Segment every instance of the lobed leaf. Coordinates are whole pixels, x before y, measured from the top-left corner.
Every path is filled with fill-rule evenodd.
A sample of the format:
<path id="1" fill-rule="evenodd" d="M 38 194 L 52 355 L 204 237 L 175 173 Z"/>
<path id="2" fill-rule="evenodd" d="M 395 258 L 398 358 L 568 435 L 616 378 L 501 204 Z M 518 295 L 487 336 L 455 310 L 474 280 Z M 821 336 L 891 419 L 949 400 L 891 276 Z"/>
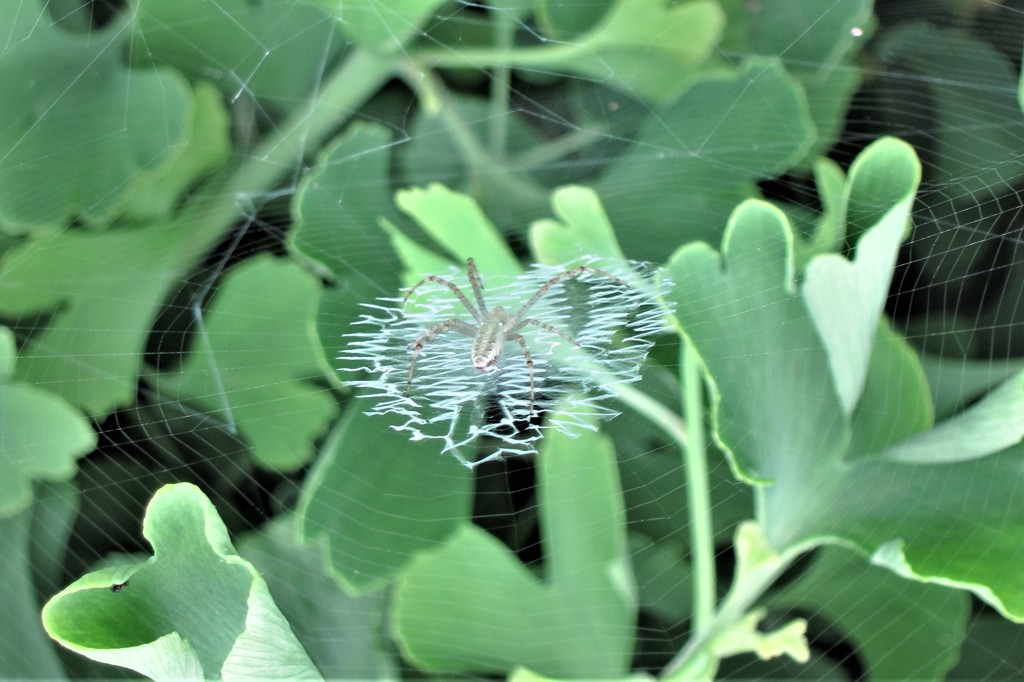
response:
<path id="1" fill-rule="evenodd" d="M 252 100 L 273 108 L 289 109 L 312 93 L 322 80 L 325 65 L 339 58 L 345 44 L 338 35 L 336 22 L 312 3 L 289 0 L 264 0 L 254 3 L 243 0 L 223 0 L 213 3 L 202 0 L 177 0 L 173 2 L 158 0 L 132 0 L 133 40 L 146 48 L 132 53 L 135 60 L 146 65 L 155 62 L 172 66 L 196 80 L 211 81 L 234 103 L 246 103 Z M 255 121 L 241 120 L 244 125 L 254 125 Z"/>
<path id="2" fill-rule="evenodd" d="M 316 678 L 320 676 L 271 599 L 265 583 L 254 567 L 235 553 L 224 526 L 212 504 L 193 484 L 175 484 L 162 487 L 149 502 L 142 533 L 153 546 L 154 556 L 142 563 L 107 567 L 84 576 L 53 597 L 43 608 L 43 626 L 58 643 L 94 660 L 125 667 L 155 679 L 210 678 L 215 677 Z"/>
<path id="3" fill-rule="evenodd" d="M 780 173 L 805 156 L 816 136 L 802 88 L 776 60 L 749 59 L 735 72 L 715 72 L 697 77 L 673 103 L 645 122 L 628 151 L 615 158 L 594 186 L 613 225 L 635 227 L 617 234 L 624 252 L 632 258 L 660 262 L 681 243 L 718 234 L 717 228 L 741 199 L 751 196 L 754 181 Z"/>
<path id="4" fill-rule="evenodd" d="M 148 172 L 164 172 L 188 144 L 193 104 L 188 84 L 180 74 L 169 70 L 130 71 L 119 61 L 126 36 L 114 28 L 81 36 L 58 29 L 49 19 L 38 0 L 0 4 L 0 25 L 11 27 L 0 55 L 0 155 L 0 225 L 13 232 L 54 232 L 78 217 L 89 225 L 101 226 L 121 213 L 140 180 L 145 185 Z"/>
<path id="5" fill-rule="evenodd" d="M 159 222 L 148 227 L 94 234 L 73 230 L 25 241 L 8 251 L 0 262 L 0 314 L 16 319 L 30 319 L 47 314 L 47 324 L 32 334 L 22 349 L 16 377 L 55 393 L 90 416 L 101 417 L 134 400 L 145 340 L 165 297 L 179 282 L 181 271 L 179 252 L 188 239 L 188 233 Z"/>
<path id="6" fill-rule="evenodd" d="M 158 375 L 154 381 L 161 392 L 173 400 L 194 402 L 224 422 L 228 430 L 237 429 L 253 448 L 253 454 L 262 465 L 283 470 L 295 470 L 313 458 L 313 441 L 323 433 L 338 411 L 334 397 L 310 381 L 329 372 L 313 326 L 320 289 L 318 280 L 297 265 L 262 255 L 246 261 L 229 272 L 204 315 L 206 321 L 196 332 L 195 347 L 178 373 Z"/>
<path id="7" fill-rule="evenodd" d="M 901 464 L 870 456 L 931 423 L 927 387 L 918 363 L 893 334 L 877 334 L 865 390 L 852 420 L 848 418 L 830 380 L 826 349 L 794 288 L 792 234 L 784 216 L 765 205 L 747 202 L 736 211 L 726 231 L 721 258 L 705 245 L 684 246 L 671 261 L 668 271 L 676 282 L 687 282 L 674 294 L 678 319 L 700 354 L 712 386 L 714 427 L 737 472 L 759 486 L 756 490 L 758 515 L 773 546 L 782 549 L 836 541 L 853 546 L 903 576 L 971 589 L 1009 618 L 1024 619 L 1024 582 L 1014 573 L 999 569 L 1024 558 L 1024 522 L 1021 471 L 1012 464 L 1020 455 L 1021 444 L 973 461 L 952 463 Z M 874 211 L 879 222 L 887 221 L 887 211 Z"/>
<path id="8" fill-rule="evenodd" d="M 628 669 L 633 644 L 636 598 L 625 538 L 624 515 L 613 450 L 604 438 L 589 431 L 575 440 L 558 433 L 546 439 L 538 459 L 542 533 L 546 560 L 544 579 L 539 581 L 508 548 L 476 526 L 463 523 L 443 547 L 419 555 L 400 579 L 392 614 L 395 635 L 405 656 L 430 672 L 470 672 L 504 674 L 521 665 L 551 676 L 576 678 L 622 674 Z"/>
<path id="9" fill-rule="evenodd" d="M 305 485 L 300 506 L 300 529 L 304 542 L 322 548 L 332 575 L 351 592 L 363 593 L 380 587 L 403 571 L 416 554 L 446 539 L 471 513 L 472 478 L 469 471 L 452 457 L 440 458 L 394 429 L 394 418 L 365 415 L 354 405 L 326 439 L 322 454 Z"/>
<path id="10" fill-rule="evenodd" d="M 818 623 L 827 619 L 827 625 L 854 643 L 865 667 L 877 679 L 943 679 L 957 661 L 957 643 L 962 642 L 969 615 L 969 600 L 964 593 L 939 585 L 927 585 L 904 580 L 881 568 L 866 565 L 861 555 L 839 547 L 829 547 L 821 550 L 808 571 L 797 580 L 769 598 L 765 604 L 771 608 L 811 614 Z"/>

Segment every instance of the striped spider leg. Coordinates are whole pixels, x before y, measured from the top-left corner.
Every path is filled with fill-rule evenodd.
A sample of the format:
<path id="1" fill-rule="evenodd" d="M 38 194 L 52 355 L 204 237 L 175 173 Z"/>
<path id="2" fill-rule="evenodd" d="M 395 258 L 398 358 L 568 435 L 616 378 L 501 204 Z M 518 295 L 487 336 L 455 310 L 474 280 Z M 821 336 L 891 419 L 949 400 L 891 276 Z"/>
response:
<path id="1" fill-rule="evenodd" d="M 475 325 L 456 318 L 451 318 L 428 328 L 410 345 L 412 353 L 406 389 L 406 397 L 410 394 L 417 357 L 426 345 L 437 336 L 448 331 L 454 331 L 474 338 L 470 355 L 472 366 L 485 373 L 494 372 L 501 357 L 505 341 L 514 339 L 522 349 L 528 372 L 530 392 L 529 415 L 534 413 L 535 390 L 533 361 L 525 339 L 518 332 L 527 325 L 534 325 L 556 334 L 579 348 L 579 343 L 566 333 L 533 317 L 524 316 L 553 286 L 586 273 L 601 275 L 624 286 L 629 286 L 626 282 L 602 270 L 588 266 L 579 266 L 565 271 L 543 283 L 527 302 L 513 315 L 504 306 L 488 310 L 483 294 L 483 285 L 473 258 L 467 258 L 468 277 L 478 308 L 474 306 L 462 290 L 452 282 L 438 276 L 428 276 L 411 287 L 403 300 L 403 306 L 417 288 L 431 281 L 448 288 L 463 305 L 475 320 Z"/>

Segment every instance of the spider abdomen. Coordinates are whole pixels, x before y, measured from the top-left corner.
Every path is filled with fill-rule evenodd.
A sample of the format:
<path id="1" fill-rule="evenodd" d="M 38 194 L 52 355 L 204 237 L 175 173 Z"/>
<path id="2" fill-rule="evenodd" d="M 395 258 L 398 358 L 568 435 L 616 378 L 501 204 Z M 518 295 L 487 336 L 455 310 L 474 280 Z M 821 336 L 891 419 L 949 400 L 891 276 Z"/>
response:
<path id="1" fill-rule="evenodd" d="M 484 372 L 490 372 L 495 369 L 501 356 L 506 335 L 506 326 L 510 318 L 508 311 L 502 307 L 497 307 L 487 313 L 480 325 L 475 337 L 471 353 L 472 364 L 477 369 Z"/>

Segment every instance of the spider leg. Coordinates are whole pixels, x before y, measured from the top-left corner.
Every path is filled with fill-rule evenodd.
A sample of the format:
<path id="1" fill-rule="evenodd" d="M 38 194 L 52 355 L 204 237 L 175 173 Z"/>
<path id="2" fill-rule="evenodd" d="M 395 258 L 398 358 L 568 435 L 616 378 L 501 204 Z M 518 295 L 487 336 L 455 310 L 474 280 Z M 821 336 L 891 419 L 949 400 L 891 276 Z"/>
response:
<path id="1" fill-rule="evenodd" d="M 418 355 L 427 344 L 437 336 L 449 330 L 453 330 L 468 336 L 476 336 L 476 330 L 469 324 L 456 318 L 452 318 L 429 328 L 409 346 L 413 351 L 408 375 L 405 395 L 409 396 L 411 389 L 411 384 Z"/>
<path id="2" fill-rule="evenodd" d="M 433 282 L 444 286 L 450 289 L 453 294 L 460 300 L 467 310 L 474 318 L 478 322 L 482 322 L 482 316 L 471 303 L 459 287 L 453 283 L 445 279 L 438 276 L 431 275 L 421 280 L 411 287 L 403 299 L 402 305 L 404 306 L 416 289 L 428 282 Z M 482 303 L 482 294 L 480 298 Z"/>
<path id="3" fill-rule="evenodd" d="M 580 343 L 568 334 L 551 325 L 546 324 L 535 318 L 528 318 L 519 322 L 513 330 L 514 331 L 520 329 L 527 324 L 531 324 L 542 328 L 548 331 L 556 334 L 578 347 L 582 347 Z"/>
<path id="4" fill-rule="evenodd" d="M 531 417 L 534 412 L 534 396 L 535 392 L 534 383 L 534 368 L 532 358 L 524 338 L 519 334 L 515 334 L 514 338 L 521 345 L 528 370 L 530 391 L 529 414 Z"/>
<path id="5" fill-rule="evenodd" d="M 586 272 L 603 276 L 624 286 L 630 286 L 629 284 L 617 277 L 609 273 L 599 269 L 588 266 L 579 266 L 568 270 L 552 278 L 538 288 L 534 294 L 519 310 L 513 317 L 514 320 L 520 320 L 525 313 L 534 305 L 554 286 L 564 281 L 577 277 Z"/>
<path id="6" fill-rule="evenodd" d="M 474 259 L 470 257 L 467 260 L 467 271 L 469 280 L 477 303 L 481 312 L 482 316 L 487 316 L 488 310 L 483 295 L 483 284 L 476 267 Z"/>

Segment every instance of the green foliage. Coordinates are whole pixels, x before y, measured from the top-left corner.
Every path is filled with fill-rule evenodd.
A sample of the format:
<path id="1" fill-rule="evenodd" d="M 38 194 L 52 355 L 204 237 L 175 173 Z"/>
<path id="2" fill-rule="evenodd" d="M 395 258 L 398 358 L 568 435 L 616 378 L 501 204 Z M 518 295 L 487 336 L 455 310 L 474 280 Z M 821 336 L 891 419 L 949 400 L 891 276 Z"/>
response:
<path id="1" fill-rule="evenodd" d="M 318 677 L 315 669 L 272 600 L 264 580 L 254 567 L 235 553 L 225 528 L 211 502 L 192 484 L 165 486 L 153 496 L 143 523 L 143 533 L 153 547 L 154 556 L 140 563 L 112 565 L 84 576 L 53 597 L 43 609 L 43 621 L 49 635 L 68 648 L 103 662 L 129 668 L 152 678 L 184 678 L 232 676 L 259 677 Z"/>
<path id="2" fill-rule="evenodd" d="M 14 335 L 5 327 L 0 327 L 0 412 L 4 417 L 0 429 L 0 462 L 4 475 L 0 480 L 0 518 L 14 516 L 29 507 L 32 501 L 32 481 L 37 480 L 68 480 L 74 475 L 77 459 L 95 448 L 97 438 L 86 418 L 58 396 L 30 384 L 11 380 L 16 362 Z"/>
<path id="3" fill-rule="evenodd" d="M 0 633 L 0 678 L 112 677 L 116 665 L 150 677 L 349 677 L 505 675 L 518 679 L 830 675 L 933 679 L 1009 674 L 1024 618 L 1024 480 L 1024 375 L 1020 296 L 1024 263 L 1009 240 L 1022 171 L 1020 15 L 1004 16 L 1013 48 L 988 39 L 969 5 L 897 22 L 868 0 L 660 0 L 440 2 L 436 0 L 133 0 L 90 25 L 87 2 L 18 0 L 0 12 L 0 346 L 0 593 L 8 616 Z M 647 290 L 671 323 L 638 383 L 613 387 L 622 415 L 574 438 L 550 429 L 535 458 L 470 470 L 388 416 L 369 416 L 336 361 L 365 306 L 472 257 L 486 279 L 517 276 L 533 262 L 557 267 L 591 258 L 648 260 L 663 268 Z M 840 660 L 820 642 L 838 641 L 856 654 Z"/>
<path id="4" fill-rule="evenodd" d="M 438 672 L 507 672 L 519 664 L 561 678 L 581 678 L 625 673 L 630 660 L 636 611 L 636 591 L 628 560 L 621 492 L 612 448 L 605 438 L 591 432 L 575 440 L 557 431 L 545 439 L 539 457 L 538 490 L 546 564 L 543 579 L 538 579 L 504 545 L 473 524 L 463 524 L 443 546 L 418 557 L 399 580 L 393 614 L 395 635 L 406 656 L 426 669 Z M 437 602 L 452 605 L 439 611 Z"/>

